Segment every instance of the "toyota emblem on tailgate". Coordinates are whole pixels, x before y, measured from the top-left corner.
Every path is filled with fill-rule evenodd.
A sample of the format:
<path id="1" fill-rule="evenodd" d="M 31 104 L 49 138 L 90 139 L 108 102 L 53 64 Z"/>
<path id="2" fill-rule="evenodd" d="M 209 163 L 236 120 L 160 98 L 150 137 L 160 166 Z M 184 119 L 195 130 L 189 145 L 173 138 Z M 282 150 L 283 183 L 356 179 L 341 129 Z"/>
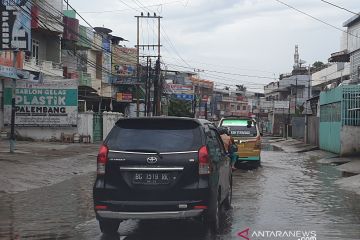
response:
<path id="1" fill-rule="evenodd" d="M 147 159 L 147 163 L 151 164 L 155 164 L 158 160 L 157 157 L 148 157 Z"/>

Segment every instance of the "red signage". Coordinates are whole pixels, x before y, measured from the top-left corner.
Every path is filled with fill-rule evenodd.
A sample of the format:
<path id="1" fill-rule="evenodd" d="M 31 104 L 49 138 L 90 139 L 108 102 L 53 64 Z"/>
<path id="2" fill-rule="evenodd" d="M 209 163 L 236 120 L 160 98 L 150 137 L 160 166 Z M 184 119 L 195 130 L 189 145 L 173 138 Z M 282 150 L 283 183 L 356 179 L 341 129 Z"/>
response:
<path id="1" fill-rule="evenodd" d="M 117 102 L 132 102 L 133 98 L 132 100 L 132 94 L 130 93 L 123 93 L 119 92 L 116 94 L 116 98 Z"/>

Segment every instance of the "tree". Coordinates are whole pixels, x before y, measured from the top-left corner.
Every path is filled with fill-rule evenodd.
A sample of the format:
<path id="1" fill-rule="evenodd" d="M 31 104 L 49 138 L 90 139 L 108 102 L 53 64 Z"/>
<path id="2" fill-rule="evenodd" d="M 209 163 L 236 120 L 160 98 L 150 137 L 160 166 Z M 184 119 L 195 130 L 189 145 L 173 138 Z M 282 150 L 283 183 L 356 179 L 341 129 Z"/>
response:
<path id="1" fill-rule="evenodd" d="M 316 72 L 321 70 L 325 68 L 326 66 L 323 62 L 319 61 L 315 61 L 312 66 L 311 68 L 311 72 Z"/>
<path id="2" fill-rule="evenodd" d="M 247 88 L 242 84 L 240 85 L 236 85 L 236 90 L 239 91 L 245 92 Z"/>
<path id="3" fill-rule="evenodd" d="M 169 113 L 169 116 L 188 117 L 192 117 L 193 115 L 191 111 L 192 106 L 192 102 L 183 100 L 171 99 L 173 100 L 170 100 L 169 110 L 168 115 Z"/>
<path id="4" fill-rule="evenodd" d="M 243 94 L 240 92 L 246 92 L 246 87 L 242 84 L 240 85 L 236 85 L 236 91 L 237 91 L 236 95 L 238 96 L 242 96 Z"/>

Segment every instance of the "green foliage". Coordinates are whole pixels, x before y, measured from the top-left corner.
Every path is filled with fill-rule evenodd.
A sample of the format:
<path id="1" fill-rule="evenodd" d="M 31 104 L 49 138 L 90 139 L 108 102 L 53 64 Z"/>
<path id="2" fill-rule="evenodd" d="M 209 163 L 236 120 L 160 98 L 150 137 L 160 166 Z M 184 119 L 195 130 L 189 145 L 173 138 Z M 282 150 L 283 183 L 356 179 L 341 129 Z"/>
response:
<path id="1" fill-rule="evenodd" d="M 192 107 L 192 103 L 191 101 L 187 101 L 181 100 L 171 99 L 173 100 L 170 100 L 169 110 L 168 112 L 169 116 L 188 117 L 192 117 L 193 115 L 193 113 L 191 111 Z"/>
<path id="2" fill-rule="evenodd" d="M 236 89 L 237 91 L 241 91 L 245 92 L 247 88 L 242 84 L 240 85 L 236 85 Z"/>
<path id="3" fill-rule="evenodd" d="M 311 70 L 311 72 L 316 72 L 321 70 L 325 68 L 326 66 L 323 62 L 319 61 L 315 61 L 312 65 Z"/>

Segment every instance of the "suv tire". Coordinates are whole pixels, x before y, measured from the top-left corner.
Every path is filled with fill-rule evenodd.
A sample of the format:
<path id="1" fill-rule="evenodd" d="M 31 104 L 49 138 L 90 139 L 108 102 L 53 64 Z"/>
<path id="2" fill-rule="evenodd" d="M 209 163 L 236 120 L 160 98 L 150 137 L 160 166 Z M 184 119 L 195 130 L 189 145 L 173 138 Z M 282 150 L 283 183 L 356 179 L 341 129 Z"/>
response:
<path id="1" fill-rule="evenodd" d="M 213 231 L 217 233 L 219 230 L 220 226 L 221 210 L 221 206 L 220 197 L 218 194 L 215 206 L 211 209 L 209 211 L 204 220 L 205 220 L 205 224 Z"/>
<path id="2" fill-rule="evenodd" d="M 99 224 L 101 232 L 105 234 L 116 234 L 118 230 L 120 223 L 120 221 L 114 220 L 99 220 Z"/>

